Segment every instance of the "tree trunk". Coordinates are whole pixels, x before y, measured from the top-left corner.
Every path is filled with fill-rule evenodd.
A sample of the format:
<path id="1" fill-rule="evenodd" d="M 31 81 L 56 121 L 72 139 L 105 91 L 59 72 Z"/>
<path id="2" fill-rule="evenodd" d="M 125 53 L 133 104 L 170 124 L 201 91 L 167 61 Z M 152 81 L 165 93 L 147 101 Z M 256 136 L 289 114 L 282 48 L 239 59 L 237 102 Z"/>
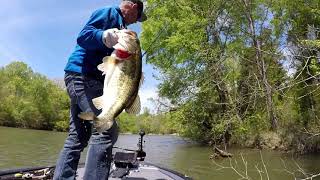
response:
<path id="1" fill-rule="evenodd" d="M 268 81 L 267 74 L 267 69 L 265 65 L 265 62 L 262 55 L 261 45 L 260 42 L 257 37 L 254 23 L 255 23 L 252 17 L 251 13 L 247 0 L 243 0 L 244 5 L 246 10 L 246 17 L 248 21 L 250 30 L 250 34 L 253 42 L 253 45 L 255 49 L 255 59 L 258 66 L 260 75 L 264 86 L 264 90 L 266 99 L 266 104 L 268 115 L 270 122 L 272 131 L 277 129 L 277 117 L 274 109 L 274 105 L 272 97 L 273 96 L 272 89 Z"/>

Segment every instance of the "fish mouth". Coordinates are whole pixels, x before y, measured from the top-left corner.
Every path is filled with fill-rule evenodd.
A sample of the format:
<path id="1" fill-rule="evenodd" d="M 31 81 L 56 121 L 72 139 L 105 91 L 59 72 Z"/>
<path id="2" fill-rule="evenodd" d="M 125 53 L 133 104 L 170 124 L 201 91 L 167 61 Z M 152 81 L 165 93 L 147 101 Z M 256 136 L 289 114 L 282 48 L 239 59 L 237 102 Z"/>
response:
<path id="1" fill-rule="evenodd" d="M 116 49 L 115 51 L 115 55 L 119 58 L 123 59 L 127 59 L 131 57 L 132 55 L 133 54 L 128 51 L 120 49 Z"/>

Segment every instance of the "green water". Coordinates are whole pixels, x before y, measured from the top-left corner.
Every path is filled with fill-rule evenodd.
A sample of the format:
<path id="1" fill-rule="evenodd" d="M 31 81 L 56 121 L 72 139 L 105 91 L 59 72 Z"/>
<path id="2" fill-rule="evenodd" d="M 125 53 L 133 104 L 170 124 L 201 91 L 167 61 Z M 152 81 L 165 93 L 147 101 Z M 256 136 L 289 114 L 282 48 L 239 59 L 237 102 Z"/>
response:
<path id="1" fill-rule="evenodd" d="M 217 179 L 230 180 L 235 180 L 240 179 L 247 174 L 250 179 L 263 179 L 284 180 L 295 179 L 295 177 L 304 178 L 303 172 L 307 175 L 316 174 L 320 173 L 320 155 L 310 155 L 297 157 L 293 157 L 289 155 L 284 155 L 278 152 L 272 151 L 261 151 L 249 149 L 230 149 L 229 151 L 235 155 L 232 159 L 221 159 L 213 161 L 209 158 L 212 153 L 212 149 L 207 147 L 203 147 L 191 142 L 175 136 L 168 136 L 146 135 L 145 140 L 145 150 L 147 153 L 146 161 L 179 171 L 192 177 L 197 180 L 213 180 Z M 55 164 L 57 157 L 67 135 L 66 133 L 10 128 L 4 127 L 0 127 L 0 170 L 13 168 L 51 165 Z M 116 146 L 135 149 L 139 138 L 137 135 L 120 135 Z M 82 156 L 81 161 L 85 160 L 86 150 Z M 320 176 L 312 179 L 320 179 Z"/>

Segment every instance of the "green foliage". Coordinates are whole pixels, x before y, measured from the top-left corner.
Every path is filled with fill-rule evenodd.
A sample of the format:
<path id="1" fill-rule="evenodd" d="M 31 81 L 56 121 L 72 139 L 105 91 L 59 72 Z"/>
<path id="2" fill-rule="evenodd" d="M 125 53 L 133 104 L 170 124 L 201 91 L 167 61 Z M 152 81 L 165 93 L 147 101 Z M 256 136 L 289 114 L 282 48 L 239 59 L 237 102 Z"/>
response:
<path id="1" fill-rule="evenodd" d="M 168 99 L 168 106 L 173 106 L 176 111 L 170 112 L 164 114 L 174 126 L 180 134 L 205 143 L 214 143 L 228 139 L 229 134 L 236 139 L 254 139 L 249 136 L 259 136 L 263 132 L 275 127 L 286 128 L 293 124 L 302 125 L 301 120 L 305 123 L 304 127 L 310 128 L 310 123 L 314 126 L 319 113 L 319 96 L 315 80 L 319 75 L 319 62 L 316 53 L 319 53 L 318 38 L 320 20 L 318 15 L 320 8 L 318 0 L 301 1 L 303 0 L 293 1 L 288 0 L 272 1 L 263 0 L 245 1 L 234 0 L 230 1 L 214 0 L 205 1 L 199 0 L 148 0 L 148 21 L 144 22 L 141 38 L 143 46 L 147 51 L 147 60 L 161 71 L 159 90 L 160 97 Z M 294 57 L 287 56 L 282 50 L 286 45 Z M 306 38 L 312 34 L 310 27 L 316 30 L 313 40 Z M 289 70 L 285 68 L 291 60 L 295 61 Z M 289 74 L 292 70 L 297 70 L 296 75 Z M 290 45 L 296 46 L 290 50 Z"/>
<path id="2" fill-rule="evenodd" d="M 0 69 L 0 80 L 1 84 L 0 91 L 0 101 L 2 102 L 0 105 L 0 125 L 9 126 L 28 128 L 52 130 L 52 129 L 61 130 L 66 130 L 68 123 L 68 118 L 69 100 L 66 92 L 58 87 L 51 81 L 42 75 L 35 73 L 24 62 L 14 62 Z"/>
<path id="3" fill-rule="evenodd" d="M 304 45 L 309 47 L 310 48 L 320 48 L 320 40 L 301 40 L 300 43 Z"/>
<path id="4" fill-rule="evenodd" d="M 142 128 L 146 133 L 151 134 L 171 134 L 176 133 L 176 131 L 169 116 L 159 115 L 154 115 L 150 114 L 148 109 L 145 109 L 143 113 L 137 116 L 136 115 L 132 115 L 125 113 L 120 114 L 119 119 L 118 117 L 117 122 L 119 126 L 122 133 L 130 133 L 137 134 Z"/>
<path id="5" fill-rule="evenodd" d="M 0 69 L 0 102 L 0 125 L 5 126 L 39 129 L 49 130 L 66 131 L 68 130 L 69 122 L 69 98 L 65 90 L 61 89 L 50 80 L 41 74 L 35 73 L 23 62 L 14 62 Z M 140 129 L 144 129 L 147 133 L 164 134 L 169 134 L 176 133 L 171 121 L 167 116 L 150 114 L 148 109 L 144 109 L 143 113 L 137 116 L 124 113 L 121 114 L 118 120 L 118 123 L 121 128 L 121 132 L 138 133 Z"/>
<path id="6" fill-rule="evenodd" d="M 176 133 L 204 143 L 219 143 L 236 142 L 242 144 L 247 140 L 258 139 L 271 128 L 276 133 L 286 134 L 287 137 L 296 137 L 297 133 L 305 131 L 309 134 L 319 134 L 320 100 L 318 85 L 320 69 L 319 60 L 320 0 L 281 0 L 277 1 L 259 0 L 245 1 L 233 0 L 229 1 L 219 0 L 147 0 L 147 6 L 148 20 L 142 24 L 141 44 L 147 52 L 147 60 L 159 70 L 160 74 L 157 78 L 161 81 L 159 88 L 159 96 L 167 102 L 166 107 L 173 107 L 170 112 L 154 115 L 147 110 L 138 116 L 133 116 L 125 113 L 121 114 L 118 121 L 122 132 L 137 133 L 142 127 L 148 133 Z M 44 77 L 35 73 L 23 63 L 13 63 L 0 70 L 0 109 L 0 124 L 5 125 L 27 127 L 38 127 L 50 129 L 64 130 L 67 125 L 68 107 L 68 99 L 64 92 L 59 89 Z M 291 139 L 293 146 L 298 146 L 299 142 L 306 143 L 305 138 L 298 138 L 294 143 L 292 138 L 282 138 L 290 146 L 287 140 Z"/>

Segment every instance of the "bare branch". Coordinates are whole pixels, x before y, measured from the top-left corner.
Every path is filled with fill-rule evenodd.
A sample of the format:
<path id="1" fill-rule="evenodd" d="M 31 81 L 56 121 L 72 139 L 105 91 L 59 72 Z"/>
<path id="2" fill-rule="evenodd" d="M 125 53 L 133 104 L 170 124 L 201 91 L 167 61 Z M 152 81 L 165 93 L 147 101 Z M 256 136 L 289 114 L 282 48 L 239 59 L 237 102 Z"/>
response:
<path id="1" fill-rule="evenodd" d="M 264 170 L 266 174 L 268 180 L 270 180 L 268 172 L 265 164 L 263 158 L 261 151 L 260 152 L 260 156 L 262 164 L 263 164 Z"/>

